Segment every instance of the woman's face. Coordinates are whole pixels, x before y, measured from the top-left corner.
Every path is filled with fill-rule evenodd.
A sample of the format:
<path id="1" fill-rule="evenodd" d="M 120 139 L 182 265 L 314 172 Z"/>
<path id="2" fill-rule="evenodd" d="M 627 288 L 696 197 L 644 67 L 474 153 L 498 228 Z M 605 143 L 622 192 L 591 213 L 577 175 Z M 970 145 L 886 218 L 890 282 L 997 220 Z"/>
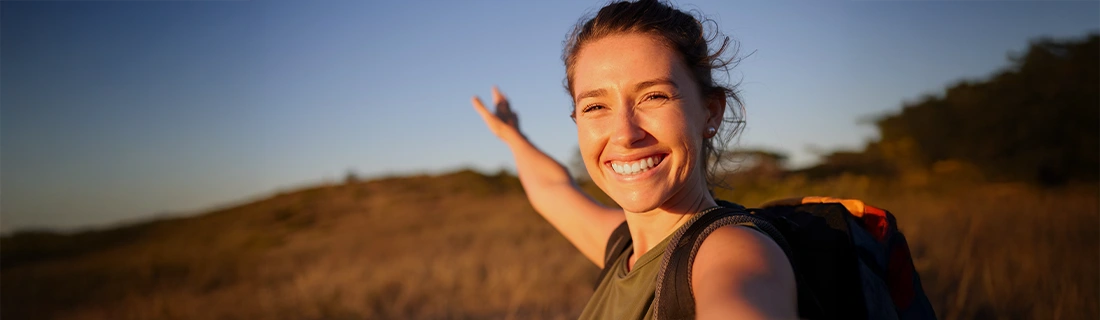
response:
<path id="1" fill-rule="evenodd" d="M 573 90 L 580 151 L 588 172 L 595 183 L 628 212 L 647 212 L 657 208 L 675 206 L 684 202 L 694 201 L 707 192 L 703 169 L 698 161 L 707 125 L 717 126 L 720 121 L 721 105 L 706 108 L 698 86 L 679 54 L 652 35 L 631 33 L 610 36 L 585 44 L 578 53 L 574 67 Z M 719 117 L 709 116 L 716 110 Z"/>

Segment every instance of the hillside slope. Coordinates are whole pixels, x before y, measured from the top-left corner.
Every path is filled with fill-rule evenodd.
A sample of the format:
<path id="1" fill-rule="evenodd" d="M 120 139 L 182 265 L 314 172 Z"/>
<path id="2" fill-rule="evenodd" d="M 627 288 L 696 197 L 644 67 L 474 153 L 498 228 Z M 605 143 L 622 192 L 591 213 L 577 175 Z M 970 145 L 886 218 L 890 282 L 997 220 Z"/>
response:
<path id="1" fill-rule="evenodd" d="M 261 201 L 187 218 L 162 220 L 113 229 L 75 234 L 24 233 L 0 239 L 0 319 L 575 319 L 591 294 L 597 270 L 530 208 L 515 177 L 505 175 L 487 176 L 468 170 L 437 176 L 417 176 L 323 186 L 277 195 Z M 1094 184 L 1048 189 L 1016 184 L 961 183 L 954 177 L 920 186 L 849 175 L 817 182 L 798 175 L 781 178 L 730 177 L 737 189 L 717 191 L 720 198 L 750 205 L 777 198 L 812 194 L 859 198 L 892 211 L 909 239 L 915 263 L 934 308 L 941 319 L 1094 319 L 1100 316 L 1100 188 Z M 584 189 L 599 193 L 590 183 Z"/>
<path id="2" fill-rule="evenodd" d="M 590 293 L 597 270 L 530 208 L 514 176 L 484 176 L 469 170 L 440 176 L 399 178 L 312 188 L 190 218 L 159 221 L 110 230 L 69 235 L 21 234 L 0 241 L 2 268 L 2 319 L 232 319 L 565 318 L 576 317 Z"/>

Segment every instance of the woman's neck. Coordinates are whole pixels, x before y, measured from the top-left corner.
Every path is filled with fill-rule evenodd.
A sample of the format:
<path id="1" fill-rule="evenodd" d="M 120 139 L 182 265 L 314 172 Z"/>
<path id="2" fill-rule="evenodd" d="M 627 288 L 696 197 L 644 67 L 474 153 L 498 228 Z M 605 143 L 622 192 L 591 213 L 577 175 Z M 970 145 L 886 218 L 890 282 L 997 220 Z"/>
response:
<path id="1" fill-rule="evenodd" d="M 715 201 L 705 187 L 703 192 L 697 192 L 693 195 L 688 197 L 675 197 L 666 204 L 647 212 L 638 213 L 626 212 L 626 220 L 630 230 L 634 252 L 628 264 L 630 270 L 637 258 L 644 254 L 677 230 L 698 213 L 717 205 Z"/>

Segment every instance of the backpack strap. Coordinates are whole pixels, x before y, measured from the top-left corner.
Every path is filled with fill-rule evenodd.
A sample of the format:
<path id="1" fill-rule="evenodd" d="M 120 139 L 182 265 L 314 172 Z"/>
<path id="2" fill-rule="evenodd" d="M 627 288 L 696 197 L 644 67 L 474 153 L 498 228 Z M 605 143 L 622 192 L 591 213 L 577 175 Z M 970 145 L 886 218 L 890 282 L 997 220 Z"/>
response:
<path id="1" fill-rule="evenodd" d="M 662 267 L 658 274 L 655 298 L 656 307 L 654 319 L 695 319 L 695 301 L 691 285 L 691 275 L 694 259 L 704 239 L 711 233 L 721 227 L 729 225 L 749 225 L 773 239 L 782 249 L 789 260 L 793 261 L 791 249 L 783 236 L 776 228 L 766 221 L 750 214 L 741 206 L 735 205 L 731 207 L 724 206 L 694 217 L 674 234 L 663 256 Z M 730 204 L 726 201 L 723 205 Z"/>
<path id="2" fill-rule="evenodd" d="M 627 223 L 624 220 L 612 233 L 605 248 L 604 266 L 601 270 L 599 275 L 596 279 L 594 286 L 597 288 L 609 272 L 610 267 L 618 257 L 632 245 L 632 240 Z"/>

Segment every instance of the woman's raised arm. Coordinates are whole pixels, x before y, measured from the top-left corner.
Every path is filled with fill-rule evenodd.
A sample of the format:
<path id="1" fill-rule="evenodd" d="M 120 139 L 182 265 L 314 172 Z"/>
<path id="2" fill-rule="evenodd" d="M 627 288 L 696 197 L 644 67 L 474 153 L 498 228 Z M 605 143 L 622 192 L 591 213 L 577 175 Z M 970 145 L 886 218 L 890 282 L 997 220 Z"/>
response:
<path id="1" fill-rule="evenodd" d="M 582 191 L 564 167 L 530 143 L 520 131 L 516 114 L 512 111 L 506 98 L 494 86 L 493 91 L 494 111 L 488 110 L 476 95 L 472 100 L 473 105 L 491 131 L 509 146 L 514 157 L 519 178 L 530 202 L 535 209 L 589 259 L 602 269 L 606 243 L 612 231 L 626 219 L 621 209 L 609 208 L 601 205 Z"/>

